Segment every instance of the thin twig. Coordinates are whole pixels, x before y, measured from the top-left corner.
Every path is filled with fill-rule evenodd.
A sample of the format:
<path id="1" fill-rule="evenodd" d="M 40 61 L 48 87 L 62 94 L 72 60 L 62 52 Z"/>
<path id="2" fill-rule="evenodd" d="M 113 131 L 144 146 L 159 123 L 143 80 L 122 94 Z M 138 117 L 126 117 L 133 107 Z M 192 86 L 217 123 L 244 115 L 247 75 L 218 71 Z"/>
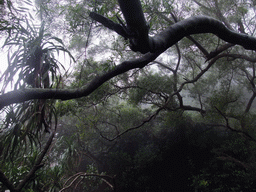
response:
<path id="1" fill-rule="evenodd" d="M 109 182 L 104 178 L 108 178 L 112 180 L 113 180 L 113 177 L 107 175 L 91 174 L 86 173 L 82 172 L 78 172 L 80 173 L 77 173 L 69 178 L 68 179 L 65 183 L 64 185 L 65 185 L 72 179 L 73 179 L 69 185 L 61 189 L 60 192 L 62 192 L 72 187 L 73 184 L 81 177 L 87 177 L 91 176 L 100 177 L 113 191 L 114 187 L 110 182 Z"/>

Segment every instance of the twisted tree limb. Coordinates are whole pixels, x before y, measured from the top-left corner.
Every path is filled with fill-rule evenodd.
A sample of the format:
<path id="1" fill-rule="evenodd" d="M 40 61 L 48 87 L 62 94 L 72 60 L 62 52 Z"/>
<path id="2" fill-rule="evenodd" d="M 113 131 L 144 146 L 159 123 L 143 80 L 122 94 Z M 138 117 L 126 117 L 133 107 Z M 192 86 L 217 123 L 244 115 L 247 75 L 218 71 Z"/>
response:
<path id="1" fill-rule="evenodd" d="M 126 38 L 129 37 L 131 44 L 130 48 L 134 51 L 138 51 L 142 53 L 161 51 L 164 51 L 185 37 L 194 34 L 211 33 L 217 36 L 228 43 L 236 45 L 240 45 L 249 50 L 256 50 L 256 38 L 243 33 L 239 33 L 232 30 L 228 28 L 220 21 L 211 17 L 205 16 L 197 16 L 186 19 L 178 22 L 172 25 L 165 30 L 158 34 L 153 37 L 149 37 L 148 34 L 149 27 L 147 25 L 143 14 L 139 0 L 134 0 L 131 5 L 125 0 L 119 0 L 119 3 L 127 23 L 127 30 L 129 35 L 122 35 L 118 26 L 116 30 L 113 23 L 109 28 L 115 31 L 120 34 Z M 99 16 L 103 19 L 97 20 L 107 27 L 107 23 L 111 23 L 109 19 Z M 92 15 L 99 15 L 94 13 L 89 14 Z M 134 7 L 138 4 L 137 8 Z M 127 2 L 129 5 L 128 7 Z"/>
<path id="2" fill-rule="evenodd" d="M 156 53 L 150 53 L 146 54 L 140 58 L 124 62 L 117 66 L 113 69 L 108 72 L 96 77 L 89 83 L 78 89 L 42 89 L 36 88 L 26 89 L 22 89 L 11 91 L 0 96 L 0 110 L 5 106 L 15 103 L 18 103 L 34 99 L 57 99 L 66 100 L 83 97 L 89 95 L 98 88 L 104 83 L 116 76 L 126 72 L 132 69 L 145 67 L 148 63 L 156 59 L 160 55 L 160 51 Z"/>
<path id="3" fill-rule="evenodd" d="M 33 99 L 58 99 L 65 100 L 83 97 L 89 95 L 104 83 L 116 76 L 126 72 L 132 69 L 145 67 L 149 63 L 157 58 L 160 54 L 183 38 L 189 35 L 193 34 L 208 33 L 212 33 L 216 35 L 225 41 L 233 44 L 237 44 L 242 46 L 246 49 L 252 50 L 256 50 L 256 38 L 245 34 L 237 33 L 228 29 L 219 21 L 215 19 L 209 17 L 201 16 L 197 16 L 179 22 L 174 24 L 159 34 L 151 38 L 152 43 L 153 47 L 150 48 L 153 53 L 148 53 L 140 58 L 124 62 L 117 66 L 113 69 L 97 77 L 89 83 L 81 88 L 77 89 L 22 89 L 9 92 L 1 95 L 0 98 L 0 110 L 5 106 L 15 103 L 19 103 Z"/>

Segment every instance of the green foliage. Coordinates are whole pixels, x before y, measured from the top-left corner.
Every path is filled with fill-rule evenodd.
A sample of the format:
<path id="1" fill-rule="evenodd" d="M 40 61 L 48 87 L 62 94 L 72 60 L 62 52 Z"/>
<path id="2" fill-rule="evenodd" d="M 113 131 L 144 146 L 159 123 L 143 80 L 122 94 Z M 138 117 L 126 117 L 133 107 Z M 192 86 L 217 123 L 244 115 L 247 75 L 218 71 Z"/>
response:
<path id="1" fill-rule="evenodd" d="M 68 100 L 66 101 L 58 101 L 55 103 L 56 113 L 61 117 L 63 116 L 71 113 L 71 114 L 75 113 L 75 109 L 77 108 L 77 102 L 73 100 Z"/>
<path id="2" fill-rule="evenodd" d="M 171 77 L 167 76 L 163 76 L 157 73 L 153 74 L 149 74 L 145 76 L 141 76 L 136 82 L 136 86 L 134 86 L 135 88 L 130 91 L 130 95 L 129 98 L 130 102 L 135 104 L 136 105 L 139 103 L 146 103 L 144 104 L 150 103 L 154 104 L 155 103 L 159 103 L 164 102 L 165 97 L 173 91 L 173 80 L 171 75 Z"/>
<path id="3" fill-rule="evenodd" d="M 70 190 L 91 191 L 97 190 L 103 182 L 100 176 L 104 173 L 115 177 L 117 188 L 121 191 L 206 191 L 251 191 L 255 188 L 255 111 L 249 101 L 255 97 L 255 61 L 253 53 L 244 50 L 238 46 L 231 46 L 220 53 L 215 52 L 227 44 L 212 34 L 200 34 L 183 39 L 152 62 L 142 69 L 135 69 L 110 80 L 86 97 L 67 101 L 33 100 L 4 108 L 2 115 L 3 119 L 0 129 L 0 162 L 1 170 L 14 185 L 21 181 L 32 168 L 44 143 L 45 132 L 58 128 L 55 140 L 47 157 L 43 161 L 44 165 L 25 186 L 23 191 L 58 191 L 72 184 Z M 117 1 L 88 1 L 49 1 L 35 4 L 39 10 L 41 24 L 37 27 L 23 13 L 29 15 L 27 8 L 14 9 L 14 5 L 9 1 L 5 1 L 4 14 L 0 16 L 0 30 L 7 35 L 4 46 L 9 49 L 8 67 L 1 77 L 3 93 L 10 89 L 35 88 L 58 89 L 61 85 L 65 88 L 81 89 L 99 76 L 113 69 L 121 62 L 141 57 L 140 53 L 131 53 L 126 41 L 89 18 L 88 13 L 94 11 L 109 18 L 115 22 L 120 23 L 116 16 L 123 20 Z M 255 34 L 255 1 L 201 1 L 153 1 L 143 0 L 142 5 L 146 19 L 150 24 L 150 35 L 154 35 L 178 21 L 193 15 L 207 15 L 215 17 L 233 30 L 250 34 Z M 64 45 L 63 40 L 69 43 L 69 48 L 74 50 L 78 61 L 71 69 L 72 73 L 65 85 L 62 73 L 64 68 L 55 56 L 63 51 L 73 58 Z M 60 34 L 65 33 L 63 38 L 53 36 L 51 32 Z M 1 185 L 0 191 L 7 189 Z M 59 124 L 57 117 L 62 117 Z M 27 5 L 32 2 L 24 1 Z"/>
<path id="4" fill-rule="evenodd" d="M 40 137 L 45 135 L 41 133 L 49 132 L 52 126 L 51 124 L 53 121 L 56 122 L 56 116 L 55 109 L 51 101 L 45 102 L 47 101 L 31 101 L 25 103 L 21 105 L 13 106 L 15 107 L 10 106 L 5 109 L 6 117 L 1 128 L 2 134 L 0 141 L 5 147 L 2 150 L 2 156 L 6 161 L 11 160 L 17 156 L 21 156 L 29 150 L 33 151 L 34 145 L 40 144 Z"/>
<path id="5" fill-rule="evenodd" d="M 222 143 L 219 148 L 213 148 L 213 151 L 216 157 L 212 159 L 208 162 L 208 166 L 200 170 L 200 174 L 192 176 L 193 184 L 197 189 L 205 191 L 246 191 L 254 189 L 255 187 L 253 183 L 254 167 L 251 171 L 251 168 L 245 167 L 246 163 L 244 162 L 250 161 L 251 155 L 255 153 L 255 142 L 248 142 L 243 138 L 236 134 L 230 134 Z M 229 183 L 228 181 L 233 181 Z"/>
<path id="6" fill-rule="evenodd" d="M 54 54 L 63 51 L 67 53 L 71 56 L 69 52 L 65 48 L 61 39 L 53 36 L 45 29 L 44 23 L 39 27 L 30 22 L 28 18 L 24 17 L 21 19 L 16 18 L 15 26 L 9 34 L 4 43 L 4 47 L 9 49 L 8 58 L 8 66 L 5 72 L 1 76 L 2 86 L 2 93 L 8 89 L 33 88 L 49 88 L 53 87 L 57 88 L 60 82 L 59 69 L 60 64 L 55 58 Z M 54 101 L 36 100 L 32 100 L 21 104 L 11 105 L 3 109 L 2 113 L 5 117 L 0 129 L 1 137 L 0 141 L 1 145 L 1 170 L 16 187 L 22 179 L 26 177 L 33 167 L 41 149 L 40 147 L 44 142 L 45 132 L 50 132 L 54 126 L 56 129 L 57 118 L 54 106 Z M 33 179 L 26 184 L 24 191 L 43 191 L 48 180 L 47 175 L 45 170 L 39 170 L 36 174 L 42 174 L 42 177 L 34 175 Z M 22 10 L 27 12 L 27 9 Z M 41 182 L 45 180 L 45 183 Z"/>
<path id="7" fill-rule="evenodd" d="M 53 53 L 63 51 L 67 53 L 72 57 L 69 51 L 65 49 L 62 40 L 56 37 L 51 36 L 45 29 L 44 23 L 41 24 L 40 28 L 37 28 L 26 19 L 24 22 L 25 27 L 21 24 L 20 24 L 16 34 L 9 37 L 5 40 L 4 46 L 9 48 L 10 51 L 8 55 L 8 67 L 0 79 L 5 80 L 3 91 L 10 83 L 14 84 L 14 89 L 23 88 L 28 86 L 35 88 L 47 88 L 57 86 L 53 84 L 55 83 L 59 84 L 60 80 L 57 76 L 60 64 L 55 58 Z M 17 82 L 13 82 L 16 77 L 18 77 L 16 81 Z M 12 50 L 16 50 L 12 52 Z"/>

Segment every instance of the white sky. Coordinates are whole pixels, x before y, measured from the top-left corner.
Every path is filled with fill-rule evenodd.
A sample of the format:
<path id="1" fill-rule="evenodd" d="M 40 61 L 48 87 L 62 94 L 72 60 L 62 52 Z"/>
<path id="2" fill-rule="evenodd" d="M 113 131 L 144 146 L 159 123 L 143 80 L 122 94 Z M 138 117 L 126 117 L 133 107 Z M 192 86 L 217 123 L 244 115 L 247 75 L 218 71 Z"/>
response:
<path id="1" fill-rule="evenodd" d="M 0 39 L 0 77 L 1 77 L 3 73 L 4 73 L 8 66 L 8 49 L 6 48 L 2 48 L 2 47 L 7 36 L 1 36 Z M 59 56 L 56 51 L 56 53 L 54 53 L 55 57 L 55 59 L 59 61 L 65 68 L 67 71 L 70 67 L 70 58 L 68 54 L 66 52 L 65 54 L 61 51 L 59 51 Z M 20 5 L 23 6 L 27 7 L 30 11 L 30 13 L 34 19 L 32 22 L 35 24 L 41 23 L 40 22 L 38 19 L 38 15 L 37 17 L 36 12 L 35 5 L 33 4 L 33 6 L 30 6 L 24 3 L 24 4 Z M 22 1 L 17 1 L 16 3 L 14 0 L 14 4 L 18 6 L 21 2 Z M 3 83 L 4 82 L 0 82 L 0 92 L 3 84 Z M 10 91 L 11 89 L 11 87 L 7 87 L 6 92 Z M 60 69 L 63 73 L 62 67 L 60 65 Z M 34 0 L 31 0 L 32 3 L 35 3 L 34 2 Z M 29 19 L 31 17 L 28 17 L 28 21 Z"/>
<path id="2" fill-rule="evenodd" d="M 1 76 L 6 69 L 8 65 L 7 55 L 7 51 L 6 50 L 2 50 L 1 48 L 0 55 L 0 65 L 1 63 L 0 67 L 1 65 L 0 70 L 0 74 Z M 3 40 L 5 39 L 0 39 L 0 46 L 4 45 L 3 44 Z"/>

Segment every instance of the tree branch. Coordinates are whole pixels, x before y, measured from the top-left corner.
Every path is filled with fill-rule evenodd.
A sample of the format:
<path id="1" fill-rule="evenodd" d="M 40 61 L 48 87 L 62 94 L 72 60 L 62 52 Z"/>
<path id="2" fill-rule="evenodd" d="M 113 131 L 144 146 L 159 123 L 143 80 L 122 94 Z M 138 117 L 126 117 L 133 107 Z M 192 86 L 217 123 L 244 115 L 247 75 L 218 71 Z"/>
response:
<path id="1" fill-rule="evenodd" d="M 101 15 L 94 12 L 91 12 L 89 15 L 92 19 L 102 24 L 106 27 L 109 28 L 109 29 L 114 31 L 125 38 L 126 40 L 129 36 L 129 35 L 125 29 L 119 24 L 118 24 L 107 18 Z"/>
<path id="2" fill-rule="evenodd" d="M 0 180 L 9 190 L 13 192 L 14 190 L 15 192 L 15 187 L 11 182 L 1 170 L 0 171 Z"/>
<path id="3" fill-rule="evenodd" d="M 226 115 L 224 114 L 216 107 L 215 108 L 221 116 L 225 119 L 226 123 L 226 125 L 222 127 L 225 127 L 232 131 L 233 132 L 240 133 L 246 136 L 250 139 L 252 139 L 250 140 L 256 142 L 256 140 L 246 132 L 241 130 L 238 130 L 233 128 L 229 125 L 229 121 L 228 117 L 224 116 Z"/>
<path id="4" fill-rule="evenodd" d="M 139 128 L 143 126 L 145 124 L 149 122 L 158 115 L 161 110 L 165 109 L 164 107 L 160 107 L 157 111 L 145 120 L 142 123 L 137 126 L 130 128 L 129 128 L 121 133 L 110 139 L 102 135 L 102 133 L 100 133 L 101 137 L 109 141 L 113 141 L 125 134 L 126 134 L 126 133 Z"/>
<path id="5" fill-rule="evenodd" d="M 130 42 L 130 48 L 134 51 L 138 51 L 142 53 L 146 53 L 150 51 L 152 47 L 152 45 L 149 36 L 148 37 L 149 28 L 148 24 L 146 22 L 142 8 L 140 0 L 131 0 L 133 1 L 125 0 L 118 0 L 118 2 L 127 24 L 127 27 L 128 33 L 133 37 L 129 38 Z"/>
<path id="6" fill-rule="evenodd" d="M 72 187 L 73 184 L 81 177 L 98 177 L 102 179 L 112 190 L 115 190 L 115 185 L 113 185 L 108 181 L 105 179 L 109 179 L 114 180 L 114 177 L 112 177 L 107 175 L 93 174 L 89 174 L 84 172 L 80 172 L 78 173 L 77 173 L 69 178 L 67 180 L 64 185 L 68 185 L 67 186 L 61 189 L 60 192 L 62 192 Z M 66 184 L 70 181 L 71 181 L 69 185 Z"/>
<path id="7" fill-rule="evenodd" d="M 217 50 L 211 52 L 207 55 L 206 56 L 206 61 L 209 61 L 210 60 L 219 54 L 223 52 L 229 48 L 234 46 L 234 44 L 226 43 L 228 44 L 225 44 L 217 49 Z"/>
<path id="8" fill-rule="evenodd" d="M 153 37 L 149 37 L 149 39 L 143 38 L 143 40 L 138 41 L 136 46 L 136 50 L 132 49 L 132 50 L 137 51 L 144 53 L 149 52 L 164 51 L 185 37 L 193 34 L 210 33 L 214 34 L 223 40 L 231 44 L 235 44 L 240 45 L 249 50 L 256 50 L 256 38 L 242 33 L 238 33 L 234 31 L 229 29 L 220 21 L 210 17 L 206 16 L 196 16 L 178 22 L 172 25 L 168 28 L 162 32 L 158 34 Z M 139 36 L 135 38 L 137 40 L 143 37 Z M 139 44 L 144 44 L 143 46 Z M 146 44 L 148 46 L 144 46 Z"/>
<path id="9" fill-rule="evenodd" d="M 106 73 L 100 76 L 95 77 L 91 82 L 81 88 L 77 89 L 21 89 L 9 92 L 0 96 L 0 110 L 5 106 L 15 103 L 18 103 L 34 99 L 57 99 L 66 100 L 83 97 L 83 96 L 87 96 L 98 88 L 104 83 L 116 76 L 126 72 L 132 69 L 138 68 L 142 68 L 150 62 L 154 60 L 159 56 L 161 52 L 151 53 L 146 54 L 140 58 L 124 62 L 117 66 L 113 69 Z"/>
<path id="10" fill-rule="evenodd" d="M 33 99 L 60 99 L 65 100 L 87 96 L 90 94 L 107 81 L 116 76 L 126 72 L 132 69 L 145 67 L 148 63 L 156 59 L 160 54 L 186 36 L 193 34 L 204 33 L 212 33 L 216 35 L 225 41 L 229 42 L 229 43 L 242 45 L 245 49 L 256 50 L 256 38 L 247 35 L 234 32 L 228 29 L 219 21 L 209 17 L 201 16 L 196 16 L 176 23 L 161 33 L 152 38 L 154 43 L 154 53 L 146 53 L 143 57 L 129 61 L 126 61 L 117 66 L 112 70 L 102 75 L 97 77 L 88 84 L 80 89 L 65 90 L 43 89 L 22 89 L 9 92 L 0 96 L 0 110 L 5 106 L 16 103 L 27 101 Z"/>
<path id="11" fill-rule="evenodd" d="M 230 156 L 224 153 L 220 154 L 224 156 L 220 156 L 216 158 L 219 159 L 223 161 L 227 161 L 234 162 L 236 165 L 241 166 L 247 171 L 251 168 L 250 166 L 233 157 Z"/>
<path id="12" fill-rule="evenodd" d="M 17 187 L 17 190 L 20 191 L 25 185 L 34 175 L 37 170 L 43 166 L 42 161 L 46 154 L 50 146 L 55 135 L 55 131 L 53 131 L 50 136 L 44 148 L 37 159 L 34 166 L 33 167 L 30 171 L 19 184 Z"/>
<path id="13" fill-rule="evenodd" d="M 168 28 L 162 32 L 152 37 L 153 45 L 154 46 L 152 51 L 161 50 L 165 50 L 173 45 L 184 37 L 189 36 L 187 35 L 206 33 L 210 33 L 214 34 L 223 40 L 232 44 L 242 45 L 245 49 L 256 50 L 256 38 L 251 36 L 245 35 L 247 34 L 238 33 L 229 29 L 223 24 L 219 21 L 213 18 L 205 16 L 196 16 L 178 22 L 172 25 Z"/>
<path id="14" fill-rule="evenodd" d="M 186 36 L 186 38 L 187 38 L 195 44 L 198 48 L 205 56 L 206 57 L 207 57 L 209 53 L 208 52 L 202 45 L 191 36 Z M 154 11 L 156 10 L 153 11 L 165 20 L 166 21 L 170 23 L 168 24 L 174 24 L 174 22 L 163 14 L 158 11 Z M 174 15 L 173 13 L 172 16 L 175 22 L 178 22 L 178 20 Z"/>
<path id="15" fill-rule="evenodd" d="M 0 171 L 0 181 L 12 192 L 18 192 L 22 190 L 22 189 L 26 184 L 34 175 L 37 170 L 43 166 L 42 161 L 48 150 L 51 144 L 55 134 L 55 131 L 53 131 L 50 136 L 44 148 L 40 154 L 31 170 L 30 170 L 24 178 L 18 185 L 16 188 L 14 186 L 8 178 L 6 177 L 2 171 Z"/>

